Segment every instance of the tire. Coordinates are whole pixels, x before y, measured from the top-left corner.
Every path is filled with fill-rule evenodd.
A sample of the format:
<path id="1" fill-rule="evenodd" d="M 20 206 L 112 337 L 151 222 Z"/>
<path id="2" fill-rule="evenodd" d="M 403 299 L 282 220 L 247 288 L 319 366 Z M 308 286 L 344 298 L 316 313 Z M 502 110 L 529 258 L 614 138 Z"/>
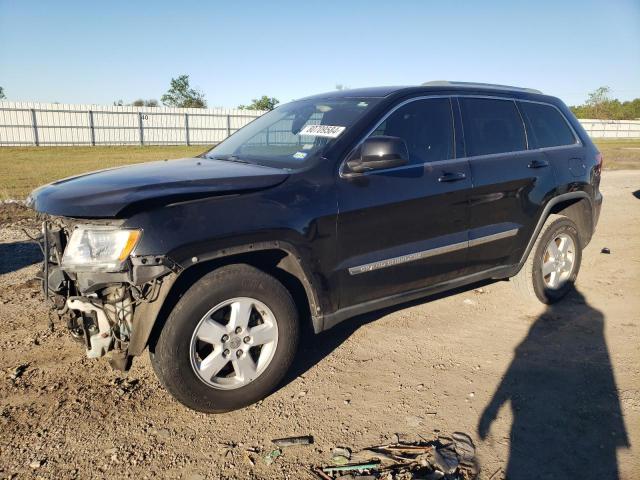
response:
<path id="1" fill-rule="evenodd" d="M 563 299 L 573 288 L 580 268 L 582 253 L 582 246 L 576 224 L 567 217 L 553 214 L 549 216 L 537 238 L 525 263 L 517 275 L 511 279 L 524 300 L 532 300 L 536 299 L 545 304 L 551 304 Z M 552 288 L 551 274 L 543 275 L 543 263 L 549 262 L 548 249 L 552 240 L 557 244 L 568 238 L 574 246 L 572 255 L 566 254 L 564 258 L 571 258 L 571 271 L 562 270 L 561 278 L 566 276 L 558 285 Z"/>
<path id="2" fill-rule="evenodd" d="M 160 333 L 150 356 L 154 370 L 162 384 L 176 400 L 191 409 L 207 413 L 220 413 L 242 408 L 264 398 L 278 386 L 292 363 L 298 345 L 299 325 L 297 309 L 289 291 L 273 277 L 249 265 L 237 264 L 219 268 L 206 275 L 192 285 L 174 307 Z M 242 311 L 241 304 L 251 300 L 248 326 L 251 322 L 262 322 L 259 327 L 268 323 L 272 335 L 273 324 L 277 326 L 274 342 L 257 347 L 248 347 L 249 332 L 258 332 L 249 326 L 237 336 L 233 330 L 228 336 L 226 343 L 212 343 L 211 347 L 199 337 L 215 323 L 214 333 L 209 336 L 218 338 L 220 324 L 211 319 L 229 317 L 229 323 L 222 328 L 233 328 L 233 310 Z M 206 358 L 215 358 L 222 362 L 222 356 L 229 359 L 219 374 L 211 376 L 203 366 Z M 251 359 L 256 369 L 249 375 L 238 375 L 240 360 Z M 261 362 L 263 351 L 270 359 L 262 371 L 257 367 Z M 211 357 L 196 352 L 208 346 Z M 253 348 L 242 355 L 241 348 Z M 230 302 L 211 314 L 212 309 Z M 248 315 L 237 313 L 237 318 Z M 239 341 L 245 333 L 244 343 Z M 253 362 L 256 350 L 258 359 Z M 264 350 L 268 345 L 269 353 Z"/>

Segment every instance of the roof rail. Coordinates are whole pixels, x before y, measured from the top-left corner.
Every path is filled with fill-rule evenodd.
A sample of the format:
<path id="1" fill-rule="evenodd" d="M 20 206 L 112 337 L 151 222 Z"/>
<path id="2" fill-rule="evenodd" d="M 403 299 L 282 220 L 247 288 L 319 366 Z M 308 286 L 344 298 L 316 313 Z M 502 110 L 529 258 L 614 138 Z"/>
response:
<path id="1" fill-rule="evenodd" d="M 507 90 L 531 93 L 542 94 L 541 90 L 534 89 L 504 85 L 483 83 L 467 82 L 453 81 L 437 80 L 439 81 L 431 81 L 422 83 L 422 86 L 452 86 L 486 89 L 496 89 Z"/>

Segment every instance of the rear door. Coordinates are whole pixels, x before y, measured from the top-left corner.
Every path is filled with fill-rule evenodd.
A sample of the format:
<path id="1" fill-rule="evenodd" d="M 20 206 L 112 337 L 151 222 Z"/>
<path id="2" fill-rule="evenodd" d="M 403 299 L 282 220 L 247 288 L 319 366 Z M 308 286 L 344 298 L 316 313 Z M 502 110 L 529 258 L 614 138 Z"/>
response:
<path id="1" fill-rule="evenodd" d="M 462 97 L 458 98 L 462 119 L 467 157 L 468 156 L 474 184 L 470 193 L 469 274 L 513 264 L 517 262 L 533 232 L 540 209 L 556 185 L 553 169 L 543 151 L 527 149 L 527 135 L 523 118 L 514 99 L 487 97 Z"/>
<path id="2" fill-rule="evenodd" d="M 562 113 L 556 106 L 544 103 L 528 101 L 517 101 L 526 124 L 530 149 L 536 149 L 543 152 L 547 159 L 551 164 L 558 181 L 558 185 L 567 185 L 579 178 L 584 178 L 587 173 L 586 158 L 586 150 L 573 129 Z"/>
<path id="3" fill-rule="evenodd" d="M 408 146 L 410 164 L 402 167 L 370 172 L 347 178 L 341 175 L 338 179 L 338 253 L 340 261 L 340 306 L 345 307 L 435 284 L 460 274 L 466 266 L 468 211 L 467 196 L 472 183 L 467 159 L 456 159 L 456 143 L 452 103 L 449 97 L 413 99 L 398 106 L 382 121 L 371 135 L 386 135 L 403 138 Z"/>

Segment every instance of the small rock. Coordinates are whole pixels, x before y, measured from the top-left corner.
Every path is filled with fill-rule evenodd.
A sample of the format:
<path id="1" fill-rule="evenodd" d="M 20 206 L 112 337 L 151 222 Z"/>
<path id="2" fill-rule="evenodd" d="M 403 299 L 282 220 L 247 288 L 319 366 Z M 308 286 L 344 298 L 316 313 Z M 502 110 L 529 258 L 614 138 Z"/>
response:
<path id="1" fill-rule="evenodd" d="M 34 470 L 35 470 L 41 467 L 44 462 L 45 461 L 41 460 L 35 459 L 37 460 L 33 460 L 29 465 L 30 468 Z"/>
<path id="2" fill-rule="evenodd" d="M 611 252 L 609 248 L 608 247 L 604 247 L 601 249 L 601 253 L 606 254 L 610 254 Z"/>
<path id="3" fill-rule="evenodd" d="M 297 393 L 298 397 L 302 397 L 306 396 L 307 392 L 305 391 L 301 391 Z"/>
<path id="4" fill-rule="evenodd" d="M 337 457 L 335 456 L 340 456 L 345 457 L 348 461 L 351 457 L 351 453 L 350 449 L 343 447 L 334 447 L 332 450 L 332 456 Z"/>
<path id="5" fill-rule="evenodd" d="M 472 306 L 477 305 L 477 303 L 476 301 L 469 298 L 467 298 L 463 300 L 463 302 L 465 305 L 469 305 Z"/>

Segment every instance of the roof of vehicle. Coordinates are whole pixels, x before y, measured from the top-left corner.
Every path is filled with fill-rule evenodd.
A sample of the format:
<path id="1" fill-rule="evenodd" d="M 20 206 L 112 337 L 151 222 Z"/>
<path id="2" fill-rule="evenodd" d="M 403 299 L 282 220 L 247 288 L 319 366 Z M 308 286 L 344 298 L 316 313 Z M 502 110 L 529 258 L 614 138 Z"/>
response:
<path id="1" fill-rule="evenodd" d="M 348 98 L 354 97 L 359 98 L 371 97 L 376 98 L 381 98 L 398 95 L 423 94 L 431 94 L 437 92 L 472 92 L 485 94 L 489 93 L 500 94 L 506 94 L 517 97 L 528 97 L 537 96 L 551 98 L 536 89 L 481 83 L 442 81 L 434 81 L 432 82 L 427 82 L 417 86 L 394 86 L 361 88 L 342 90 L 338 90 L 310 96 L 304 99 Z"/>

